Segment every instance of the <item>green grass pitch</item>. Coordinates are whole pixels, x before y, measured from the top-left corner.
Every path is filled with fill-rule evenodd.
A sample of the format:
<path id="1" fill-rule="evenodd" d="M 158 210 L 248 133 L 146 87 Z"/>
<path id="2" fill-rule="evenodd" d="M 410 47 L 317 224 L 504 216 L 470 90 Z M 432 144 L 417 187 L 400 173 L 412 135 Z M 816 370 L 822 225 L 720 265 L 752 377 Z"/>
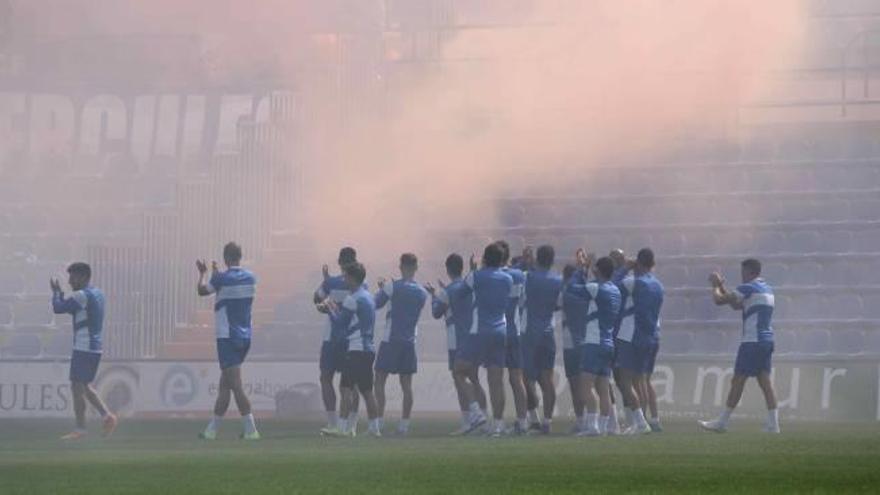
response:
<path id="1" fill-rule="evenodd" d="M 876 423 L 838 424 L 796 422 L 784 423 L 782 436 L 761 435 L 757 422 L 735 422 L 729 434 L 700 433 L 692 420 L 668 421 L 666 432 L 638 438 L 577 439 L 561 435 L 570 425 L 558 421 L 555 436 L 493 439 L 480 437 L 450 438 L 445 434 L 456 426 L 453 420 L 416 419 L 409 438 L 386 438 L 326 439 L 317 435 L 318 421 L 261 421 L 262 441 L 245 443 L 237 439 L 241 423 L 231 418 L 224 424 L 217 441 L 209 443 L 195 439 L 204 422 L 181 420 L 124 420 L 112 439 L 101 439 L 93 422 L 93 437 L 78 443 L 63 443 L 56 439 L 70 426 L 70 421 L 44 420 L 0 420 L 0 494 L 80 493 L 89 495 L 143 493 L 154 495 L 189 494 L 275 494 L 308 493 L 360 494 L 465 493 L 509 494 L 524 493 L 803 493 L 880 492 L 880 427 Z"/>

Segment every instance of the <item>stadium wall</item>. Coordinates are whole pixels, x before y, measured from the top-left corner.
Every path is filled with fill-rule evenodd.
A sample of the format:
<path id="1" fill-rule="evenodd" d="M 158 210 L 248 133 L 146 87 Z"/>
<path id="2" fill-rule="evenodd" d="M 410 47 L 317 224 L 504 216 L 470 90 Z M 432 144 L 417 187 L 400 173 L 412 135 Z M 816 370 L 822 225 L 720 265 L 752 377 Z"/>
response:
<path id="1" fill-rule="evenodd" d="M 850 421 L 880 421 L 880 358 L 860 359 L 777 360 L 774 377 L 780 407 L 785 418 Z M 211 410 L 217 391 L 218 366 L 212 361 L 107 361 L 102 364 L 96 386 L 112 408 L 129 416 L 154 417 L 205 416 Z M 653 378 L 662 414 L 666 416 L 695 417 L 716 412 L 723 404 L 732 371 L 730 359 L 693 358 L 661 361 Z M 72 415 L 67 362 L 0 361 L 0 418 L 23 417 L 68 417 Z M 322 411 L 316 364 L 308 362 L 259 361 L 248 363 L 245 372 L 245 383 L 255 411 L 262 416 L 305 416 Z M 455 412 L 457 403 L 446 363 L 422 363 L 415 380 L 416 414 Z M 762 417 L 765 409 L 757 387 L 752 383 L 736 413 L 748 417 Z M 557 407 L 560 415 L 569 416 L 572 409 L 561 367 L 557 372 L 560 400 Z M 400 404 L 399 388 L 392 384 L 388 389 L 389 411 L 394 415 Z"/>

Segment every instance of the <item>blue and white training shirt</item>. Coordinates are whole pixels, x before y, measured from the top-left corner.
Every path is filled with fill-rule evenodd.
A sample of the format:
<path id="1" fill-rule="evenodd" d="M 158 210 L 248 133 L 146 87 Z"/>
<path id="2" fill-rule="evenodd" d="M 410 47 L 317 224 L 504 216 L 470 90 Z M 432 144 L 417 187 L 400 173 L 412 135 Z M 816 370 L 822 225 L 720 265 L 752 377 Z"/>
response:
<path id="1" fill-rule="evenodd" d="M 613 334 L 619 316 L 621 295 L 619 289 L 611 280 L 604 282 L 588 282 L 585 287 L 590 299 L 590 312 L 588 316 L 586 339 L 586 344 L 597 344 L 613 348 L 614 342 Z"/>
<path id="2" fill-rule="evenodd" d="M 505 316 L 507 323 L 507 338 L 509 343 L 515 342 L 523 332 L 521 316 L 520 313 L 526 275 L 521 269 L 514 267 L 506 267 L 502 270 L 512 277 L 513 284 Z"/>
<path id="3" fill-rule="evenodd" d="M 100 289 L 89 286 L 81 290 L 74 291 L 69 298 L 64 298 L 62 292 L 53 292 L 52 301 L 52 306 L 54 314 L 71 314 L 73 321 L 73 350 L 94 353 L 102 353 L 102 334 L 105 309 L 105 297 Z"/>
<path id="4" fill-rule="evenodd" d="M 526 337 L 532 345 L 539 345 L 553 349 L 555 345 L 553 334 L 555 326 L 555 313 L 558 309 L 560 292 L 562 285 L 562 279 L 560 275 L 551 271 L 543 269 L 536 269 L 529 272 L 526 278 L 524 296 L 524 319 L 526 327 Z"/>
<path id="5" fill-rule="evenodd" d="M 623 341 L 632 343 L 639 346 L 654 345 L 659 343 L 660 321 L 660 313 L 664 298 L 664 288 L 658 279 L 651 273 L 647 273 L 639 275 L 627 277 L 617 284 L 621 294 L 622 308 L 618 325 L 617 338 Z"/>
<path id="6" fill-rule="evenodd" d="M 375 306 L 378 310 L 390 303 L 386 316 L 385 332 L 383 338 L 383 342 L 399 342 L 414 343 L 417 335 L 417 325 L 423 308 L 427 300 L 428 294 L 422 286 L 413 280 L 400 279 L 389 283 L 385 283 L 383 288 L 378 291 L 375 297 Z"/>
<path id="7" fill-rule="evenodd" d="M 252 323 L 251 318 L 253 301 L 255 296 L 256 278 L 251 271 L 238 267 L 230 267 L 226 272 L 213 272 L 208 285 L 209 293 L 215 293 L 215 313 L 216 339 L 230 338 L 237 339 L 250 339 L 252 335 Z"/>
<path id="8" fill-rule="evenodd" d="M 375 352 L 374 341 L 374 332 L 376 313 L 375 302 L 373 296 L 364 286 L 346 297 L 338 313 L 331 314 L 332 319 L 339 320 L 339 324 L 343 325 L 348 328 L 348 352 L 356 351 Z"/>
<path id="9" fill-rule="evenodd" d="M 486 267 L 470 273 L 465 280 L 466 284 L 473 289 L 475 301 L 475 315 L 470 333 L 506 333 L 507 328 L 506 313 L 513 287 L 513 278 L 501 268 L 490 268 Z"/>
<path id="10" fill-rule="evenodd" d="M 742 342 L 773 342 L 772 316 L 774 311 L 775 300 L 772 288 L 761 277 L 739 286 L 732 292 L 739 303 L 743 304 L 742 315 L 743 321 Z"/>
<path id="11" fill-rule="evenodd" d="M 560 294 L 560 305 L 562 309 L 563 319 L 562 341 L 564 349 L 572 349 L 586 343 L 586 338 L 588 319 L 588 314 L 596 308 L 591 309 L 591 296 L 586 287 L 586 282 L 573 279 L 564 284 Z M 598 329 L 598 321 L 594 326 Z"/>
<path id="12" fill-rule="evenodd" d="M 453 280 L 445 289 L 438 290 L 432 298 L 432 313 L 435 318 L 444 318 L 447 331 L 447 344 L 448 350 L 453 351 L 458 348 L 459 342 L 463 342 L 470 331 L 473 321 L 473 291 L 467 285 L 462 278 Z"/>
<path id="13" fill-rule="evenodd" d="M 319 299 L 324 299 L 329 298 L 341 306 L 345 299 L 351 292 L 346 283 L 344 275 L 337 275 L 326 278 L 321 284 L 315 292 Z M 347 326 L 339 324 L 328 314 L 327 326 L 324 333 L 323 342 L 334 342 L 345 341 L 348 336 L 348 330 Z"/>

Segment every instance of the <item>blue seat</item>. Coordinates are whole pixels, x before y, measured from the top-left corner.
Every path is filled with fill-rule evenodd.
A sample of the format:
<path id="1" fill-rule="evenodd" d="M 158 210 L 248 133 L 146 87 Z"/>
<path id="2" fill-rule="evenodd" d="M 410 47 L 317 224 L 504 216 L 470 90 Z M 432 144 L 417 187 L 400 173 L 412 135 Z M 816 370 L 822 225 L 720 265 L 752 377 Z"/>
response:
<path id="1" fill-rule="evenodd" d="M 792 248 L 790 252 L 803 253 L 815 253 L 820 251 L 820 236 L 818 232 L 810 230 L 805 231 L 796 231 L 789 234 L 788 241 Z"/>
<path id="2" fill-rule="evenodd" d="M 830 346 L 830 334 L 828 330 L 822 330 L 810 329 L 798 332 L 797 349 L 799 353 L 808 354 L 827 354 Z"/>
<path id="3" fill-rule="evenodd" d="M 713 354 L 720 354 L 728 352 L 727 337 L 725 332 L 718 330 L 702 330 L 694 332 L 694 351 L 698 353 Z"/>
<path id="4" fill-rule="evenodd" d="M 870 330 L 865 333 L 865 339 L 863 352 L 867 354 L 880 354 L 880 330 L 874 329 L 875 330 Z"/>
<path id="5" fill-rule="evenodd" d="M 705 294 L 701 296 L 692 296 L 688 298 L 688 319 L 704 321 L 714 321 L 724 317 L 725 309 L 716 305 L 712 299 L 708 289 Z"/>
<path id="6" fill-rule="evenodd" d="M 880 229 L 872 229 L 870 230 L 857 231 L 853 233 L 853 248 L 855 252 L 866 253 L 876 253 L 880 252 Z"/>
<path id="7" fill-rule="evenodd" d="M 787 285 L 798 286 L 816 286 L 823 280 L 822 265 L 817 262 L 811 261 L 805 261 L 803 262 L 796 262 L 791 264 L 787 280 Z"/>
<path id="8" fill-rule="evenodd" d="M 845 320 L 863 319 L 864 310 L 860 295 L 856 293 L 841 293 L 839 294 L 832 294 L 825 298 L 823 304 L 826 308 L 826 317 Z"/>
<path id="9" fill-rule="evenodd" d="M 673 331 L 663 331 L 661 338 L 661 352 L 673 354 L 685 354 L 691 352 L 694 346 L 694 337 L 691 331 L 675 330 Z"/>
<path id="10" fill-rule="evenodd" d="M 651 246 L 659 260 L 664 256 L 675 256 L 683 253 L 684 243 L 684 238 L 680 233 L 674 232 L 664 232 L 660 233 L 656 233 L 651 236 Z"/>
<path id="11" fill-rule="evenodd" d="M 39 336 L 33 334 L 26 333 L 22 334 L 14 334 L 3 344 L 2 354 L 4 357 L 19 358 L 27 358 L 36 357 L 41 354 L 42 346 Z"/>
<path id="12" fill-rule="evenodd" d="M 850 329 L 840 329 L 832 331 L 831 346 L 830 351 L 834 353 L 845 354 L 857 354 L 863 352 L 865 341 L 865 335 L 862 330 Z"/>
<path id="13" fill-rule="evenodd" d="M 658 254 L 656 273 L 666 287 L 678 287 L 686 285 L 688 279 L 687 270 L 683 265 L 675 264 L 663 264 L 662 258 L 660 254 Z"/>
<path id="14" fill-rule="evenodd" d="M 689 314 L 688 305 L 689 301 L 685 296 L 670 294 L 665 296 L 661 315 L 663 319 L 674 320 L 682 320 L 687 319 Z"/>

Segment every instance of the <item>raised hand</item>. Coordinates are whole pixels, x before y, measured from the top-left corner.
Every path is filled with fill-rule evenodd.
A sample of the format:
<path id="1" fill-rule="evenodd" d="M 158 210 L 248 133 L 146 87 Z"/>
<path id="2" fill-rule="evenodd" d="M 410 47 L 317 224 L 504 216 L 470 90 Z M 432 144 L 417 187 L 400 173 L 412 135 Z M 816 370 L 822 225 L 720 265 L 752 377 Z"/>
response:
<path id="1" fill-rule="evenodd" d="M 476 271 L 478 267 L 475 254 L 471 254 L 469 261 L 470 270 L 472 271 Z"/>
<path id="2" fill-rule="evenodd" d="M 629 270 L 631 270 L 635 269 L 637 263 L 636 260 L 632 259 L 628 259 L 624 261 L 624 267 Z"/>
<path id="3" fill-rule="evenodd" d="M 211 265 L 212 274 L 213 273 L 217 273 L 219 270 L 218 264 L 217 262 L 212 260 Z"/>
<path id="4" fill-rule="evenodd" d="M 59 281 L 57 279 L 51 278 L 50 279 L 50 287 L 53 293 L 56 292 L 62 292 Z"/>
<path id="5" fill-rule="evenodd" d="M 386 283 L 386 279 L 383 277 L 379 277 L 377 281 L 377 285 L 381 291 L 384 287 Z"/>
<path id="6" fill-rule="evenodd" d="M 202 274 L 206 273 L 207 269 L 206 261 L 197 259 L 195 263 L 196 263 L 196 266 L 199 273 Z"/>
<path id="7" fill-rule="evenodd" d="M 445 290 L 447 287 L 447 285 L 442 281 L 444 280 L 438 279 L 438 284 L 441 289 Z"/>
<path id="8" fill-rule="evenodd" d="M 723 276 L 718 272 L 714 272 L 709 275 L 708 280 L 712 287 L 716 288 L 720 287 L 724 284 L 725 280 Z"/>
<path id="9" fill-rule="evenodd" d="M 324 280 L 328 279 L 330 276 L 329 272 L 329 268 L 327 264 L 324 264 L 322 267 L 322 276 Z"/>
<path id="10" fill-rule="evenodd" d="M 586 251 L 582 248 L 577 248 L 575 255 L 576 263 L 579 268 L 586 268 L 588 265 L 587 260 L 587 256 Z"/>
<path id="11" fill-rule="evenodd" d="M 433 296 L 437 295 L 436 294 L 436 290 L 434 286 L 429 282 L 426 282 L 424 286 L 426 290 L 427 291 Z"/>

